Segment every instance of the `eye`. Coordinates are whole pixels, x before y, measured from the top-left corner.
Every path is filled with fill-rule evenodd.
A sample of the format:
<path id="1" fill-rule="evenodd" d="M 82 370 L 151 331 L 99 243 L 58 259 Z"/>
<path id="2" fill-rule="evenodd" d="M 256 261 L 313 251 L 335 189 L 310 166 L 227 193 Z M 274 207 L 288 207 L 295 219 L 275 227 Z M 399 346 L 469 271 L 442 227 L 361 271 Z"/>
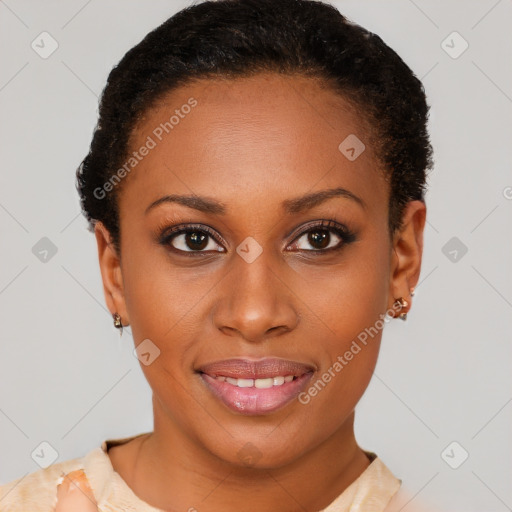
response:
<path id="1" fill-rule="evenodd" d="M 334 221 L 323 220 L 307 227 L 294 241 L 290 247 L 296 250 L 312 253 L 324 254 L 331 251 L 341 250 L 343 246 L 355 240 L 355 235 L 346 227 Z M 217 252 L 225 252 L 224 247 L 217 242 L 218 236 L 213 229 L 205 225 L 189 225 L 185 227 L 181 225 L 165 230 L 160 239 L 160 244 L 170 248 L 175 252 L 190 256 L 200 253 Z"/>
<path id="2" fill-rule="evenodd" d="M 176 226 L 171 231 L 166 233 L 161 239 L 161 244 L 169 246 L 177 251 L 185 253 L 192 253 L 216 251 L 217 252 L 225 252 L 222 246 L 216 243 L 216 234 L 207 226 L 190 226 L 183 228 Z"/>
<path id="3" fill-rule="evenodd" d="M 339 250 L 345 245 L 355 240 L 355 236 L 348 228 L 333 221 L 322 221 L 302 232 L 295 240 L 292 246 L 295 249 L 303 251 L 322 253 L 334 250 Z"/>

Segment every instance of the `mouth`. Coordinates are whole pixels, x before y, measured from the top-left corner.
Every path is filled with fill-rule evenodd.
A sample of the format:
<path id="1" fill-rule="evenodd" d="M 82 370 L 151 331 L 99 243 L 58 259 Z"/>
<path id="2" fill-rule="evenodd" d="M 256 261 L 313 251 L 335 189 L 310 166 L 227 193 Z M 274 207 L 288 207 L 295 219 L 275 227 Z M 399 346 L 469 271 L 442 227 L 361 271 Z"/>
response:
<path id="1" fill-rule="evenodd" d="M 277 411 L 295 399 L 307 385 L 316 369 L 311 365 L 275 358 L 267 358 L 258 360 L 243 359 L 239 358 L 215 362 L 203 366 L 197 370 L 203 381 L 214 397 L 218 399 L 231 410 L 241 414 L 250 415 L 259 415 Z"/>

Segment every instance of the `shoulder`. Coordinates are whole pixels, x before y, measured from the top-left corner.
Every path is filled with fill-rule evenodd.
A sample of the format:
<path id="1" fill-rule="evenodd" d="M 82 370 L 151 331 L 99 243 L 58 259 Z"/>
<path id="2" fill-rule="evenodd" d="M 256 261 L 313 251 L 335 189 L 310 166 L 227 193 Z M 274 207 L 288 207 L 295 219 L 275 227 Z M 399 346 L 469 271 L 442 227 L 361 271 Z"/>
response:
<path id="1" fill-rule="evenodd" d="M 104 440 L 99 447 L 94 448 L 82 456 L 53 464 L 44 469 L 38 470 L 0 486 L 0 512 L 54 512 L 57 504 L 57 490 L 64 477 L 75 471 L 82 470 L 91 489 L 91 493 L 99 505 L 107 503 L 112 499 L 119 499 L 118 493 L 122 493 L 126 499 L 134 499 L 130 490 L 115 472 L 108 454 L 109 448 L 119 445 L 123 445 L 136 438 L 141 438 L 149 433 L 143 433 L 127 437 Z"/>
<path id="2" fill-rule="evenodd" d="M 441 512 L 440 510 L 435 508 L 430 504 L 418 497 L 406 488 L 401 487 L 393 496 L 385 509 L 385 512 L 399 512 L 404 510 L 407 504 L 406 512 Z"/>
<path id="3" fill-rule="evenodd" d="M 0 486 L 0 510 L 3 512 L 25 512 L 29 510 L 32 512 L 52 512 L 55 508 L 57 501 L 57 487 L 61 482 L 63 476 L 75 470 L 83 469 L 84 457 L 79 457 L 50 465 L 46 468 L 38 470 Z"/>

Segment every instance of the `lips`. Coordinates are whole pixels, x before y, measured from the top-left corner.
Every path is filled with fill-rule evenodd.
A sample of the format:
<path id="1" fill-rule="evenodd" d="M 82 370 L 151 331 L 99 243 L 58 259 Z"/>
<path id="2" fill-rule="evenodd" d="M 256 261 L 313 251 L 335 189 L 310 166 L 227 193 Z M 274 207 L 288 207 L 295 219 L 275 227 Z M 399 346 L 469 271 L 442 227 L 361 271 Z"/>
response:
<path id="1" fill-rule="evenodd" d="M 259 360 L 252 360 L 239 358 L 214 362 L 203 366 L 199 368 L 199 372 L 215 377 L 221 376 L 236 379 L 264 379 L 291 375 L 295 377 L 299 377 L 307 373 L 313 372 L 316 369 L 311 365 L 305 364 L 293 361 L 275 358 L 267 358 Z"/>
<path id="2" fill-rule="evenodd" d="M 252 360 L 239 358 L 214 362 L 203 366 L 198 370 L 203 382 L 214 397 L 224 403 L 231 410 L 241 414 L 250 415 L 258 415 L 271 413 L 280 409 L 295 399 L 307 385 L 316 369 L 311 365 L 283 359 L 269 358 L 258 360 Z"/>

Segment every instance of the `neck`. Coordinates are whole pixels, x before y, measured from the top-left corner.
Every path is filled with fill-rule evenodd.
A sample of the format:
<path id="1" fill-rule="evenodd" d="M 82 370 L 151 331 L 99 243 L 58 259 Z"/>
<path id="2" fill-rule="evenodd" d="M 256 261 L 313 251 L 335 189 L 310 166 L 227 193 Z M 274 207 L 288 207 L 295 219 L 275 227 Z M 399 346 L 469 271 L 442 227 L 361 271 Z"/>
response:
<path id="1" fill-rule="evenodd" d="M 251 510 L 260 509 L 270 512 L 281 512 L 285 510 L 321 510 L 326 507 L 354 481 L 370 464 L 369 459 L 357 444 L 353 433 L 354 412 L 350 415 L 341 427 L 319 445 L 287 464 L 274 468 L 259 468 L 233 464 L 221 459 L 204 448 L 171 420 L 154 399 L 155 429 L 141 440 L 130 486 L 137 496 L 156 508 L 171 510 L 198 510 L 202 512 L 245 510 L 249 501 Z"/>

